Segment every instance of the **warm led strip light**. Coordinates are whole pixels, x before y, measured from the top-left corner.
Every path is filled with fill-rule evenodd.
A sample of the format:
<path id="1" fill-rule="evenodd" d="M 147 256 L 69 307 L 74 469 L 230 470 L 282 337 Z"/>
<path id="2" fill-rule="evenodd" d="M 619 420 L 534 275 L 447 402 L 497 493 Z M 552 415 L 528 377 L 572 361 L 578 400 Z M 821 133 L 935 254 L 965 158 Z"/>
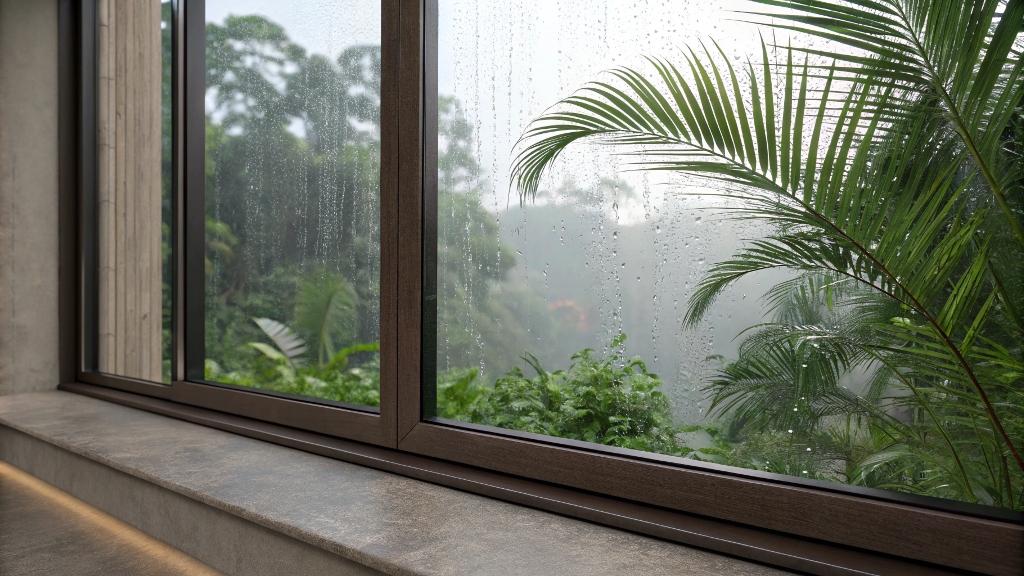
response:
<path id="1" fill-rule="evenodd" d="M 193 576 L 221 575 L 222 573 L 118 519 L 52 486 L 5 462 L 0 461 L 0 479 L 17 485 L 60 508 L 70 517 L 76 518 L 89 525 L 91 529 L 104 532 L 112 538 L 125 543 L 132 547 L 137 555 L 149 558 L 154 565 L 161 565 L 182 575 Z"/>

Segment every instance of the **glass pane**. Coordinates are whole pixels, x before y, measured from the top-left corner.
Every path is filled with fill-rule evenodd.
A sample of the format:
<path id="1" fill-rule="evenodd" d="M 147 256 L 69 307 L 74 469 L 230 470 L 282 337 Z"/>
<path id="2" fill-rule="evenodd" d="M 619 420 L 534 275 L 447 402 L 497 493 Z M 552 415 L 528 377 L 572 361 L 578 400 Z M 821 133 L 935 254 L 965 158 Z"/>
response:
<path id="1" fill-rule="evenodd" d="M 1018 115 L 1004 106 L 1022 83 L 1011 71 L 1020 55 L 1012 52 L 998 80 L 982 86 L 973 80 L 989 44 L 942 52 L 942 86 L 931 85 L 931 73 L 893 62 L 895 38 L 872 40 L 874 16 L 851 2 L 839 11 L 818 3 L 805 14 L 744 2 L 565 0 L 440 0 L 439 59 L 436 416 L 741 468 L 1020 509 L 1024 498 L 1024 373 L 1022 360 L 1024 285 L 1021 203 L 999 200 L 1020 172 Z M 957 28 L 961 14 L 947 14 L 950 23 L 912 22 L 904 29 Z M 965 132 L 990 148 L 972 155 Z"/>
<path id="2" fill-rule="evenodd" d="M 374 406 L 379 405 L 380 198 L 379 193 L 380 21 L 380 2 L 351 0 L 280 2 L 208 0 L 206 4 L 207 33 L 206 160 L 206 376 L 208 380 L 315 398 Z"/>
<path id="3" fill-rule="evenodd" d="M 86 359 L 85 369 L 132 378 L 167 383 L 170 378 L 170 292 L 169 243 L 171 159 L 171 94 L 170 79 L 171 3 L 157 0 L 100 0 L 96 8 L 99 22 L 97 70 L 97 156 L 95 285 L 95 304 L 87 307 L 97 335 Z"/>

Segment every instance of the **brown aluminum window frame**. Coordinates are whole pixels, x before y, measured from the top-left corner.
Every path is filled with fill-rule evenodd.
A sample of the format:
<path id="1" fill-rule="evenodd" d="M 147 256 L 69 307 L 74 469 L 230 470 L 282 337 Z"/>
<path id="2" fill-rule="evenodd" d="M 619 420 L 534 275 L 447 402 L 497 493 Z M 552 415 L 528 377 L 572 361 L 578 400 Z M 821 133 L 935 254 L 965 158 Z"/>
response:
<path id="1" fill-rule="evenodd" d="M 62 290 L 62 359 L 74 354 L 74 371 L 62 364 L 63 388 L 287 445 L 529 505 L 813 573 L 935 573 L 922 565 L 996 574 L 1024 574 L 1024 514 L 946 501 L 683 461 L 674 458 L 444 420 L 423 416 L 434 396 L 421 385 L 435 364 L 425 348 L 424 331 L 436 329 L 436 300 L 429 297 L 437 276 L 426 251 L 436 246 L 437 0 L 382 0 L 381 207 L 381 405 L 378 413 L 203 382 L 204 203 L 205 39 L 204 0 L 174 0 L 176 59 L 172 82 L 175 112 L 173 165 L 175 278 L 173 304 L 172 385 L 155 384 L 82 370 L 90 306 L 80 296 L 89 285 L 90 222 L 75 217 L 88 203 L 88 188 L 95 185 L 94 143 L 95 63 L 87 56 L 95 46 L 95 18 L 90 19 L 90 1 L 61 0 L 62 31 L 78 30 L 75 43 L 62 36 L 62 54 L 82 54 L 77 70 L 61 72 L 73 92 L 71 105 L 62 106 L 62 126 L 74 123 L 78 130 L 62 130 L 62 150 L 77 149 L 77 164 L 62 156 L 62 223 L 62 281 L 79 291 Z M 747 547 L 720 546 L 715 530 L 743 534 Z M 673 522 L 697 526 L 688 532 L 668 529 Z M 875 569 L 865 552 L 881 554 Z M 373 450 L 348 441 L 384 447 Z"/>

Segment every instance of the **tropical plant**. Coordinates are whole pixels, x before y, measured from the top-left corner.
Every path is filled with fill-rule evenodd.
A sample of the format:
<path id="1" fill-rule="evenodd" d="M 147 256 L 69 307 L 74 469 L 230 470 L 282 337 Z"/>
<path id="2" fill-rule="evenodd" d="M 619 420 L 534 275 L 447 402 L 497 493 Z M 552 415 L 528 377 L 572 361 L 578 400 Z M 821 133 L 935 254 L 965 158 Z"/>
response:
<path id="1" fill-rule="evenodd" d="M 537 374 L 530 379 L 517 366 L 489 387 L 475 382 L 476 370 L 466 371 L 438 384 L 438 412 L 440 416 L 508 429 L 684 457 L 694 452 L 675 436 L 683 432 L 694 432 L 697 428 L 681 428 L 675 424 L 667 396 L 661 391 L 662 381 L 658 376 L 649 372 L 642 359 L 622 357 L 616 352 L 627 338 L 620 334 L 610 345 L 611 353 L 602 359 L 593 349 L 585 349 L 572 355 L 569 369 L 547 372 L 535 356 L 527 352 L 521 359 Z"/>
<path id="2" fill-rule="evenodd" d="M 356 332 L 356 310 L 358 298 L 354 289 L 342 276 L 321 269 L 300 284 L 296 297 L 295 326 L 316 343 L 318 362 L 321 367 L 332 360 L 336 352 L 336 341 L 346 343 Z"/>
<path id="3" fill-rule="evenodd" d="M 379 343 L 356 344 L 334 352 L 328 362 L 307 363 L 305 358 L 308 348 L 305 340 L 285 324 L 266 318 L 253 318 L 254 322 L 272 343 L 252 341 L 247 345 L 258 352 L 258 356 L 243 369 L 225 371 L 215 360 L 207 359 L 205 368 L 206 378 L 220 382 L 330 400 L 373 406 L 380 406 Z M 349 366 L 354 355 L 363 358 L 356 366 Z"/>
<path id="4" fill-rule="evenodd" d="M 794 379 L 780 368 L 801 353 L 802 341 L 826 348 L 815 387 L 834 381 L 837 374 L 857 367 L 877 370 L 877 381 L 912 398 L 915 419 L 928 423 L 929 435 L 907 448 L 919 459 L 935 463 L 934 453 L 918 450 L 924 445 L 941 447 L 945 467 L 956 486 L 940 495 L 1020 508 L 1024 481 L 1022 388 L 1024 384 L 1021 260 L 1024 255 L 1020 158 L 1015 119 L 1024 94 L 1022 47 L 1023 2 L 1012 0 L 855 0 L 827 3 L 816 0 L 753 0 L 775 9 L 772 13 L 746 12 L 756 23 L 770 17 L 774 31 L 793 33 L 793 42 L 809 36 L 826 40 L 832 48 L 767 45 L 761 41 L 760 62 L 733 63 L 716 43 L 686 50 L 681 68 L 664 59 L 649 57 L 652 75 L 624 67 L 610 70 L 611 80 L 590 83 L 538 118 L 525 132 L 511 172 L 524 201 L 536 194 L 543 173 L 567 146 L 587 137 L 622 148 L 637 169 L 687 173 L 707 180 L 734 206 L 722 209 L 736 218 L 766 220 L 775 230 L 711 267 L 689 302 L 686 325 L 700 323 L 720 293 L 740 277 L 766 269 L 784 268 L 835 279 L 833 285 L 856 286 L 867 293 L 850 297 L 853 325 L 793 327 L 783 334 L 764 334 L 757 349 L 732 370 L 752 369 L 755 355 L 776 354 L 776 359 L 759 367 L 778 379 Z M 739 408 L 763 392 L 751 391 L 716 398 Z M 774 408 L 792 411 L 791 403 Z"/>
<path id="5" fill-rule="evenodd" d="M 257 318 L 252 319 L 274 344 L 274 349 L 262 342 L 252 342 L 248 344 L 265 356 L 274 360 L 286 360 L 291 366 L 301 365 L 301 356 L 306 352 L 307 348 L 305 341 L 295 334 L 288 326 L 267 318 Z"/>
<path id="6" fill-rule="evenodd" d="M 917 397 L 893 385 L 891 372 L 884 365 L 869 362 L 846 366 L 845 350 L 815 336 L 833 331 L 864 331 L 900 313 L 894 302 L 874 308 L 857 305 L 859 297 L 879 297 L 863 291 L 860 295 L 837 291 L 833 280 L 811 276 L 783 283 L 769 292 L 769 308 L 774 311 L 773 321 L 749 328 L 740 348 L 739 359 L 722 367 L 704 388 L 712 401 L 711 415 L 731 417 L 731 440 L 739 442 L 732 464 L 847 483 L 1011 506 L 1014 500 L 1003 483 L 1010 469 L 994 476 L 984 452 L 978 450 L 976 435 L 954 427 L 936 428 L 936 421 L 956 421 L 961 415 L 960 399 L 932 395 L 929 404 L 932 414 L 928 414 Z M 938 439 L 944 435 L 956 448 L 958 462 Z M 793 411 L 778 408 L 792 405 Z"/>

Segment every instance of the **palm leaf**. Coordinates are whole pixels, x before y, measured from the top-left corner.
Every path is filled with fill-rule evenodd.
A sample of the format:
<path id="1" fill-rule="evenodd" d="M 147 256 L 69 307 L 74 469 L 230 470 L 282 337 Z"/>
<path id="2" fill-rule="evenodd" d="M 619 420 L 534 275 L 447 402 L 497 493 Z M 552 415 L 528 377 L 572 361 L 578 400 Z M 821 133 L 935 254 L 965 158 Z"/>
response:
<path id="1" fill-rule="evenodd" d="M 324 367 L 336 353 L 335 341 L 340 338 L 350 337 L 354 331 L 355 311 L 357 296 L 351 285 L 338 275 L 321 270 L 301 283 L 296 299 L 295 325 L 306 334 L 315 337 L 319 366 Z"/>
<path id="2" fill-rule="evenodd" d="M 1019 216 L 1014 214 L 1007 199 L 1011 192 L 1005 179 L 1008 168 L 1000 157 L 1000 136 L 1007 125 L 1012 111 L 1024 96 L 1019 36 L 1024 27 L 1024 1 L 1010 0 L 999 11 L 1001 0 L 884 0 L 838 4 L 825 4 L 817 0 L 752 0 L 777 9 L 769 13 L 748 13 L 770 19 L 773 27 L 818 37 L 854 48 L 853 52 L 839 51 L 813 53 L 853 64 L 856 75 L 869 75 L 875 80 L 916 96 L 938 101 L 937 111 L 962 140 L 966 152 L 976 163 L 1007 223 L 1023 247 L 1024 235 Z"/>
<path id="3" fill-rule="evenodd" d="M 259 350 L 265 355 L 273 359 L 282 358 L 294 365 L 300 365 L 301 357 L 307 350 L 305 341 L 297 335 L 287 326 L 279 322 L 266 318 L 254 318 L 253 320 L 270 340 L 274 343 L 276 350 L 272 349 L 261 343 L 253 343 L 252 346 Z"/>
<path id="4" fill-rule="evenodd" d="M 763 69 L 759 79 L 749 63 L 750 102 L 717 78 L 733 77 L 731 66 L 722 67 L 706 49 L 702 57 L 692 50 L 685 56 L 690 74 L 685 78 L 672 63 L 650 59 L 674 105 L 654 95 L 654 83 L 633 69 L 613 72 L 627 85 L 622 88 L 603 82 L 588 85 L 534 122 L 524 134 L 511 174 L 523 200 L 535 195 L 544 172 L 567 146 L 583 138 L 595 137 L 603 143 L 630 147 L 624 153 L 643 157 L 632 162 L 634 168 L 692 173 L 729 185 L 720 195 L 743 201 L 741 208 L 729 208 L 734 217 L 769 219 L 784 231 L 750 243 L 732 258 L 713 266 L 690 301 L 685 323 L 699 323 L 722 290 L 741 277 L 760 270 L 783 268 L 840 275 L 886 296 L 923 318 L 942 349 L 928 353 L 954 367 L 940 371 L 971 390 L 1023 471 L 1024 464 L 970 362 L 962 355 L 957 335 L 958 323 L 981 305 L 982 286 L 989 281 L 989 255 L 974 242 L 988 213 L 983 206 L 951 228 L 950 215 L 961 209 L 973 184 L 965 163 L 971 157 L 981 173 L 988 169 L 976 157 L 964 154 L 965 133 L 954 125 L 959 141 L 945 136 L 950 123 L 941 103 L 929 98 L 906 99 L 889 61 L 912 62 L 889 40 L 876 65 L 864 62 L 866 73 L 854 76 L 831 67 L 824 91 L 808 105 L 805 68 L 798 72 L 791 47 L 786 50 L 780 81 L 774 81 L 766 47 L 762 41 Z M 758 148 L 756 159 L 737 129 L 746 119 L 752 120 Z M 831 85 L 836 76 L 852 83 L 846 94 L 833 95 Z M 804 126 L 809 126 L 815 145 L 802 149 Z M 782 86 L 781 106 L 776 106 L 775 87 Z M 847 31 L 848 44 L 864 32 Z"/>

